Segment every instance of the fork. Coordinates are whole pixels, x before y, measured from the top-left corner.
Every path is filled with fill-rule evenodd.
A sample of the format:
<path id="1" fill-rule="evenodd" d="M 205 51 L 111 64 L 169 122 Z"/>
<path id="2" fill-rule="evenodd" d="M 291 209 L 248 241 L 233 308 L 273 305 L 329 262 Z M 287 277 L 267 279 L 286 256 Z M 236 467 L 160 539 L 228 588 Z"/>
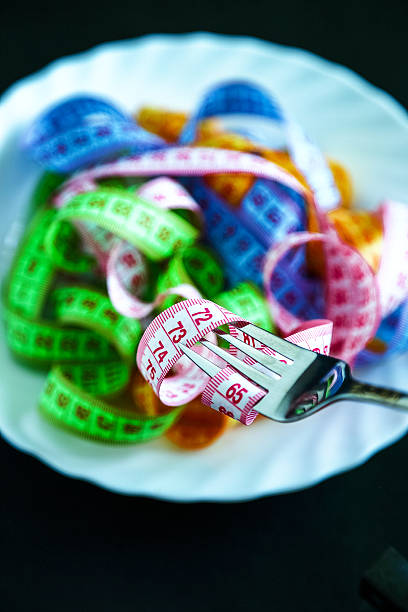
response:
<path id="1" fill-rule="evenodd" d="M 253 365 L 247 363 L 204 338 L 200 343 L 244 376 L 265 390 L 266 394 L 255 406 L 256 411 L 269 418 L 284 423 L 298 421 L 337 401 L 350 399 L 362 402 L 377 403 L 408 412 L 408 394 L 390 389 L 371 385 L 352 379 L 350 366 L 342 360 L 307 350 L 272 334 L 252 324 L 238 325 L 239 330 L 258 342 L 278 353 L 277 357 L 269 355 L 249 344 L 219 329 L 214 330 L 217 336 L 221 337 L 257 363 Z M 180 344 L 181 351 L 210 377 L 214 377 L 222 368 L 192 349 Z M 280 356 L 291 363 L 285 363 L 280 360 Z"/>

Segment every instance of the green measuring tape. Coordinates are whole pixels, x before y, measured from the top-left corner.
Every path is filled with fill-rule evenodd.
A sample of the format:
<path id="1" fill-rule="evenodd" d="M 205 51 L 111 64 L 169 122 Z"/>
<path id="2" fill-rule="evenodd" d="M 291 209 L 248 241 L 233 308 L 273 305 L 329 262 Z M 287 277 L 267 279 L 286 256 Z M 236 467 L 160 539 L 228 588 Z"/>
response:
<path id="1" fill-rule="evenodd" d="M 112 442 L 129 443 L 146 441 L 161 436 L 175 421 L 181 412 L 182 407 L 173 410 L 167 414 L 158 416 L 150 416 L 140 415 L 118 408 L 90 395 L 72 383 L 63 373 L 59 367 L 53 367 L 49 375 L 39 403 L 40 411 L 50 419 L 59 425 L 79 433 L 83 436 L 97 440 Z"/>
<path id="2" fill-rule="evenodd" d="M 49 172 L 45 172 L 40 178 L 37 183 L 32 194 L 29 206 L 28 208 L 29 216 L 38 210 L 38 208 L 50 205 L 50 199 L 55 190 L 60 187 L 67 177 L 66 175 Z"/>
<path id="3" fill-rule="evenodd" d="M 170 261 L 165 271 L 159 276 L 157 284 L 157 293 L 161 293 L 170 288 L 183 284 L 187 284 L 195 286 L 205 298 L 212 299 L 221 289 L 224 283 L 224 279 L 222 269 L 215 255 L 208 249 L 202 246 L 194 245 L 179 250 Z M 178 300 L 177 296 L 168 295 L 160 307 L 161 311 L 175 304 Z"/>
<path id="4" fill-rule="evenodd" d="M 109 360 L 117 357 L 117 353 L 106 339 L 91 331 L 79 329 L 72 329 L 60 327 L 57 323 L 50 321 L 33 321 L 22 317 L 9 309 L 5 309 L 6 336 L 8 344 L 11 349 L 18 358 L 38 366 L 49 366 L 54 363 L 75 362 L 86 362 L 96 360 Z"/>
<path id="5" fill-rule="evenodd" d="M 108 180 L 95 191 L 76 196 L 59 211 L 51 207 L 50 196 L 65 178 L 60 175 L 46 173 L 38 183 L 31 201 L 32 218 L 16 255 L 3 291 L 4 313 L 7 343 L 17 358 L 34 366 L 51 368 L 38 404 L 41 413 L 58 425 L 89 439 L 115 443 L 135 443 L 159 437 L 178 419 L 183 406 L 158 415 L 139 414 L 127 389 L 134 371 L 135 354 L 142 331 L 141 322 L 125 317 L 116 311 L 103 288 L 85 285 L 91 278 L 97 283 L 97 276 L 89 275 L 95 270 L 96 260 L 82 249 L 82 243 L 75 224 L 80 223 L 91 232 L 93 227 L 107 231 L 135 246 L 151 261 L 150 293 L 154 295 L 181 284 L 193 285 L 207 298 L 269 330 L 273 329 L 266 303 L 260 291 L 251 283 L 244 283 L 233 289 L 221 293 L 224 281 L 221 265 L 210 249 L 194 243 L 200 232 L 184 215 L 155 207 L 137 196 L 136 191 L 141 181 L 128 185 L 121 180 Z M 160 310 L 172 305 L 180 298 L 168 295 Z"/>
<path id="6" fill-rule="evenodd" d="M 66 233 L 66 222 L 90 222 L 111 232 L 135 246 L 152 261 L 160 261 L 170 257 L 179 248 L 193 244 L 199 235 L 199 230 L 180 216 L 168 210 L 156 208 L 133 193 L 125 189 L 106 188 L 77 195 L 58 211 L 55 219 L 51 225 L 46 237 L 46 248 L 51 258 L 58 267 L 73 272 L 82 272 L 90 269 L 91 265 L 89 256 L 84 255 L 80 258 L 76 257 L 74 263 L 68 255 L 73 253 L 69 250 L 60 249 L 61 242 L 66 242 L 66 237 L 60 238 L 61 232 Z"/>
<path id="7" fill-rule="evenodd" d="M 139 321 L 125 317 L 117 312 L 113 307 L 108 297 L 97 291 L 80 287 L 64 287 L 54 290 L 51 295 L 53 314 L 58 321 L 63 325 L 85 326 L 103 337 L 113 345 L 122 359 L 131 364 L 135 354 L 138 342 L 142 334 L 141 326 Z"/>
<path id="8" fill-rule="evenodd" d="M 5 288 L 7 303 L 8 307 L 14 312 L 31 319 L 37 318 L 43 307 L 47 294 L 54 279 L 55 271 L 55 266 L 46 253 L 44 242 L 48 229 L 56 214 L 56 210 L 48 209 L 42 209 L 37 212 L 29 225 L 27 232 L 16 254 Z"/>
<path id="9" fill-rule="evenodd" d="M 115 348 L 121 360 L 98 364 L 80 364 L 52 367 L 40 400 L 40 410 L 52 420 L 67 428 L 72 429 L 90 438 L 114 442 L 138 442 L 160 436 L 175 420 L 182 409 L 178 408 L 164 415 L 151 417 L 124 410 L 102 400 L 101 396 L 111 396 L 124 390 L 128 383 L 137 345 L 141 335 L 141 327 L 139 321 L 127 318 L 119 314 L 112 306 L 108 297 L 94 290 L 80 287 L 64 287 L 55 290 L 52 294 L 52 304 L 54 316 L 63 325 L 83 325 L 93 330 Z"/>
<path id="10" fill-rule="evenodd" d="M 123 316 L 114 309 L 107 295 L 95 288 L 55 285 L 65 280 L 57 276 L 60 261 L 75 263 L 64 268 L 87 273 L 93 260 L 79 250 L 79 239 L 75 228 L 63 218 L 62 212 L 48 207 L 51 192 L 62 182 L 61 176 L 46 174 L 40 180 L 32 198 L 31 209 L 34 215 L 16 255 L 3 290 L 4 315 L 6 327 L 6 338 L 10 348 L 17 357 L 32 365 L 51 367 L 39 404 L 42 413 L 61 426 L 89 438 L 114 442 L 139 442 L 159 436 L 172 425 L 182 409 L 174 409 L 165 414 L 154 416 L 139 414 L 129 400 L 127 410 L 122 407 L 126 400 L 126 389 L 132 373 L 136 348 L 142 332 L 140 322 Z M 117 196 L 108 190 L 107 199 L 118 215 Z M 118 406 L 110 401 L 117 395 L 122 396 Z M 179 219 L 174 214 L 176 229 L 180 231 Z M 192 229 L 187 241 L 192 239 L 196 231 Z M 181 225 L 187 223 L 181 218 Z M 78 262 L 87 263 L 81 267 Z M 68 216 L 70 221 L 77 218 Z"/>
<path id="11" fill-rule="evenodd" d="M 275 331 L 266 300 L 257 286 L 250 282 L 243 282 L 231 290 L 223 292 L 216 296 L 215 302 L 230 311 L 236 314 L 258 326 L 266 330 L 271 332 Z"/>

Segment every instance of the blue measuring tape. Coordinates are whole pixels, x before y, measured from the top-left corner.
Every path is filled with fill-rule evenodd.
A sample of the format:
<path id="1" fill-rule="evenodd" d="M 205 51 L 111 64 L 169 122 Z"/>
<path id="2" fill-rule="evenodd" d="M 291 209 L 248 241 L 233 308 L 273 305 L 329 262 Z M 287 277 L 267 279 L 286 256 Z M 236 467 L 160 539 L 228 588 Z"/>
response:
<path id="1" fill-rule="evenodd" d="M 26 134 L 22 144 L 24 148 L 33 159 L 49 171 L 68 173 L 101 161 L 112 155 L 123 153 L 140 153 L 168 146 L 161 138 L 144 130 L 131 117 L 126 115 L 107 101 L 94 97 L 73 97 L 48 110 L 35 120 Z"/>
<path id="2" fill-rule="evenodd" d="M 262 117 L 280 122 L 284 121 L 283 113 L 277 102 L 276 102 L 265 92 L 259 87 L 246 82 L 234 81 L 213 88 L 207 92 L 197 110 L 191 117 L 182 131 L 179 141 L 180 144 L 187 144 L 194 141 L 199 123 L 203 120 L 213 116 L 238 114 L 253 115 Z"/>
<path id="3" fill-rule="evenodd" d="M 261 88 L 245 81 L 232 81 L 210 90 L 204 97 L 196 112 L 192 116 L 184 128 L 179 139 L 180 144 L 187 144 L 194 141 L 198 125 L 202 120 L 218 116 L 237 115 L 237 125 L 232 130 L 252 136 L 245 125 L 245 118 L 254 117 L 262 118 L 280 128 L 283 134 L 285 143 L 295 164 L 305 177 L 314 192 L 315 198 L 322 210 L 329 210 L 336 207 L 340 201 L 340 195 L 334 181 L 333 176 L 321 151 L 305 133 L 301 127 L 285 115 L 279 103 Z M 268 143 L 271 147 L 275 148 L 274 143 Z"/>

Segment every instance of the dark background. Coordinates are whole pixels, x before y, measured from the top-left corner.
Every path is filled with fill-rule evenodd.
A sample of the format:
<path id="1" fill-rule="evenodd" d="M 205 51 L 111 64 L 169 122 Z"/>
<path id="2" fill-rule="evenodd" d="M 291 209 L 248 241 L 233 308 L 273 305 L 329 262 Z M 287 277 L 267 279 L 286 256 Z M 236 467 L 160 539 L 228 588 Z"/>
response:
<path id="1" fill-rule="evenodd" d="M 407 504 L 408 470 L 408 438 L 375 456 L 367 464 L 306 491 L 239 504 L 175 504 L 140 498 L 123 497 L 63 476 L 0 441 L 1 478 L 0 561 L 0 609 L 7 612 L 32 610 L 44 612 L 204 611 L 227 611 L 328 612 L 369 610 L 357 592 L 362 573 L 392 544 L 408 558 Z M 154 32 L 183 32 L 197 30 L 258 36 L 272 41 L 301 47 L 348 66 L 396 97 L 406 107 L 408 102 L 408 83 L 406 75 L 408 3 L 390 0 L 380 7 L 368 2 L 314 2 L 234 1 L 165 3 L 160 1 L 145 4 L 101 1 L 97 4 L 36 2 L 26 9 L 18 2 L 5 3 L 0 10 L 0 94 L 11 84 L 62 55 L 77 53 L 99 43 Z"/>

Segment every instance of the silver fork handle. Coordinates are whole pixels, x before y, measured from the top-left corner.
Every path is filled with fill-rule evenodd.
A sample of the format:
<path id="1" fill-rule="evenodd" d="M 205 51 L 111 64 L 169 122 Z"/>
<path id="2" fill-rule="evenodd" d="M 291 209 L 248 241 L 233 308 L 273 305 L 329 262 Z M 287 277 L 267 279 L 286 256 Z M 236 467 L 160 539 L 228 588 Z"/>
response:
<path id="1" fill-rule="evenodd" d="M 397 409 L 408 412 L 408 394 L 393 389 L 376 386 L 364 383 L 356 380 L 352 380 L 350 387 L 345 395 L 346 399 L 353 399 L 358 401 L 382 404 Z"/>

